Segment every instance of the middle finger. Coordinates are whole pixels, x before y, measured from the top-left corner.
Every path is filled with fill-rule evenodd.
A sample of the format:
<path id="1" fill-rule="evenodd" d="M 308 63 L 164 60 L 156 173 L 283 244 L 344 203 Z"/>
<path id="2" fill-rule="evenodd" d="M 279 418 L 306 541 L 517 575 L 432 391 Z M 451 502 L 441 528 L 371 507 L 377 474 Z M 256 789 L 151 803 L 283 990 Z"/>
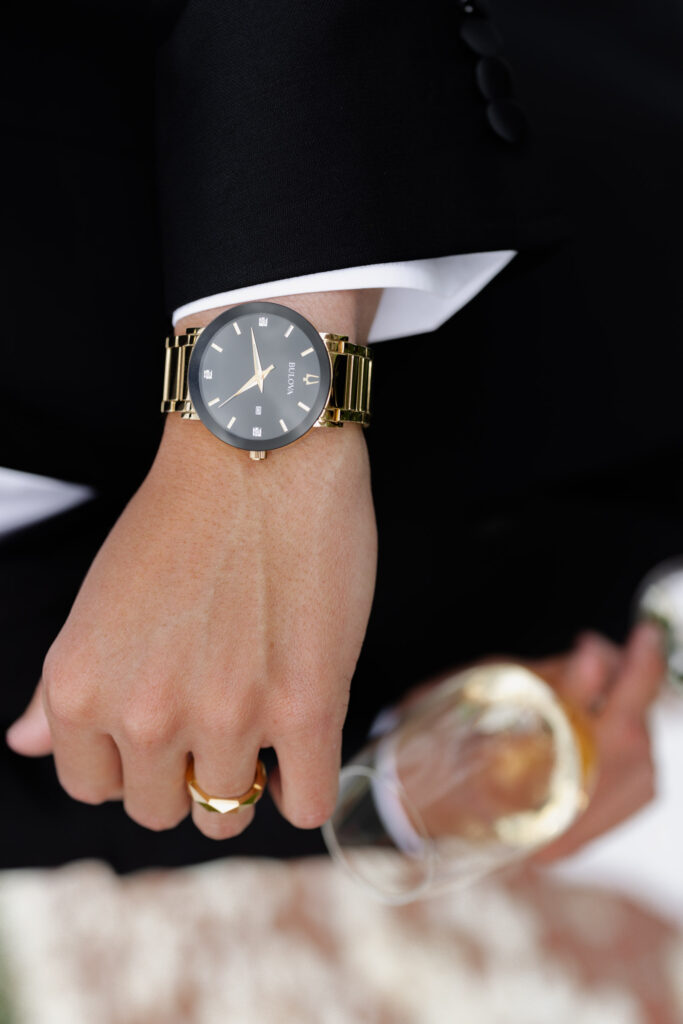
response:
<path id="1" fill-rule="evenodd" d="M 119 738 L 118 742 L 123 768 L 123 799 L 126 812 L 138 824 L 155 831 L 174 828 L 189 813 L 190 801 L 185 782 L 186 755 L 182 746 L 159 743 L 134 745 L 126 739 Z"/>

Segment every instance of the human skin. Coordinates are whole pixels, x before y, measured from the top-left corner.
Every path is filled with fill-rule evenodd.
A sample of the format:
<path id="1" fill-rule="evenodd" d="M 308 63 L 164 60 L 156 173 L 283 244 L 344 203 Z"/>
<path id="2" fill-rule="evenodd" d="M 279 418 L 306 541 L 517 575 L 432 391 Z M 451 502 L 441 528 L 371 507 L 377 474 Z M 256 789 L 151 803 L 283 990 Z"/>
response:
<path id="1" fill-rule="evenodd" d="M 60 783 L 73 798 L 92 804 L 121 798 L 131 819 L 153 830 L 172 828 L 190 812 L 204 835 L 222 840 L 243 831 L 255 815 L 255 807 L 220 816 L 190 802 L 184 778 L 189 752 L 194 756 L 196 779 L 205 791 L 216 796 L 239 795 L 252 785 L 259 748 L 274 747 L 279 764 L 268 785 L 280 812 L 296 827 L 315 828 L 330 816 L 336 797 L 343 725 L 351 681 L 369 617 L 376 572 L 376 529 L 365 440 L 359 425 L 314 429 L 298 441 L 256 463 L 245 452 L 222 443 L 200 423 L 169 414 L 153 466 L 94 559 L 63 628 L 49 650 L 33 702 L 6 737 L 13 750 L 26 755 L 53 753 Z M 381 294 L 377 289 L 274 298 L 300 312 L 320 328 L 365 341 Z M 210 322 L 225 306 L 192 318 L 194 326 Z"/>
<path id="2" fill-rule="evenodd" d="M 275 747 L 279 765 L 269 780 L 269 790 L 282 814 L 298 827 L 316 827 L 329 817 L 336 797 L 341 735 L 351 680 L 367 624 L 375 579 L 376 533 L 367 454 L 361 428 L 318 429 L 259 463 L 215 438 L 203 425 L 169 414 L 159 452 L 148 475 L 107 538 L 84 581 L 70 615 L 50 649 L 33 701 L 6 737 L 13 750 L 30 757 L 53 753 L 60 781 L 70 795 L 91 804 L 121 798 L 130 817 L 151 829 L 172 828 L 191 809 L 184 779 L 188 752 L 195 756 L 196 778 L 207 792 L 220 796 L 236 795 L 250 788 L 259 747 Z M 573 652 L 536 664 L 536 669 L 570 699 L 596 693 L 614 695 L 595 718 L 603 775 L 588 812 L 545 856 L 561 856 L 636 811 L 652 794 L 652 771 L 644 714 L 664 671 L 657 636 L 641 626 L 623 651 L 595 634 L 583 638 Z M 299 311 L 317 325 L 360 341 L 366 338 L 380 295 L 378 290 L 274 298 Z M 253 818 L 255 808 L 222 817 L 194 804 L 192 818 L 203 833 L 219 840 L 241 832 Z M 211 321 L 225 306 L 191 318 L 195 326 Z"/>

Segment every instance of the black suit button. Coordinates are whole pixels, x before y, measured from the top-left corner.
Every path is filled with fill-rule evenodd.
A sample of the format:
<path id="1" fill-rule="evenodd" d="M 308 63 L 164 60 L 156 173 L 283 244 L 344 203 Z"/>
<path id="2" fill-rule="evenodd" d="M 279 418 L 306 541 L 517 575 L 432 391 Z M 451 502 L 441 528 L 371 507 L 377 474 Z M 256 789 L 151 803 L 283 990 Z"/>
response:
<path id="1" fill-rule="evenodd" d="M 509 143 L 519 142 L 524 136 L 526 129 L 526 119 L 518 103 L 512 99 L 502 98 L 491 101 L 486 108 L 486 113 L 490 126 L 497 135 Z"/>
<path id="2" fill-rule="evenodd" d="M 512 91 L 512 86 L 510 74 L 507 64 L 502 59 L 493 57 L 491 58 L 483 58 L 478 61 L 475 71 L 477 84 L 480 91 L 486 99 L 492 100 L 501 97 L 509 96 Z"/>
<path id="3" fill-rule="evenodd" d="M 497 56 L 502 50 L 502 41 L 496 31 L 488 21 L 480 17 L 473 16 L 468 18 L 460 28 L 460 37 L 474 52 L 483 57 L 490 57 Z"/>

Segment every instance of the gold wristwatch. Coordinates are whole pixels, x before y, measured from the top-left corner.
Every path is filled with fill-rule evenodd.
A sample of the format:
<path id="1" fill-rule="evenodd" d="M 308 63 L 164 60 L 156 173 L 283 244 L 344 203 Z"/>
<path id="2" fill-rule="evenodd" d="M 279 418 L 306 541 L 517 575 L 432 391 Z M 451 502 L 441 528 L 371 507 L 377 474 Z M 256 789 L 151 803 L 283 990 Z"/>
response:
<path id="1" fill-rule="evenodd" d="M 252 459 L 262 460 L 270 450 L 287 446 L 315 427 L 341 427 L 346 421 L 369 425 L 372 360 L 371 349 L 350 343 L 348 337 L 319 331 L 297 311 L 272 302 L 247 302 L 226 310 L 204 328 L 188 328 L 184 334 L 166 339 L 162 413 L 179 411 L 184 419 L 198 419 L 222 441 L 248 451 Z"/>

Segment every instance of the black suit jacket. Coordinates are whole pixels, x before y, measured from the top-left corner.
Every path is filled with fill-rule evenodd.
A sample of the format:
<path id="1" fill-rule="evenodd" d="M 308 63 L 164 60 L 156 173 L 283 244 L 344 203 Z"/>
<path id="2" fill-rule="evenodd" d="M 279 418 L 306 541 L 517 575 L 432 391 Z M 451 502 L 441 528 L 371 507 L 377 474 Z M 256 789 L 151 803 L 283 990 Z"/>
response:
<path id="1" fill-rule="evenodd" d="M 326 269 L 498 248 L 525 248 L 558 236 L 558 211 L 545 170 L 543 149 L 532 132 L 521 145 L 507 145 L 488 127 L 475 80 L 476 56 L 458 36 L 465 17 L 456 2 L 431 1 L 417 10 L 413 3 L 303 0 L 295 5 L 279 0 L 192 0 L 151 5 L 71 1 L 13 13 L 3 40 L 3 127 L 12 157 L 5 160 L 4 303 L 16 326 L 4 340 L 5 398 L 13 427 L 2 435 L 0 463 L 105 485 L 123 461 L 141 473 L 158 437 L 158 350 L 167 315 L 176 306 L 212 292 Z M 31 385 L 26 387 L 28 351 L 31 355 Z"/>
<path id="2" fill-rule="evenodd" d="M 472 11 L 453 0 L 415 4 L 353 0 L 267 0 L 134 3 L 67 0 L 56 9 L 13 11 L 2 44 L 3 173 L 3 421 L 0 464 L 95 484 L 100 501 L 3 544 L 0 633 L 7 679 L 1 696 L 4 725 L 22 710 L 84 572 L 110 524 L 153 458 L 162 425 L 158 407 L 162 340 L 171 308 L 214 291 L 338 267 L 512 247 L 521 253 L 485 291 L 436 333 L 377 346 L 376 420 L 368 434 L 380 537 L 378 593 L 354 685 L 346 733 L 347 753 L 358 745 L 376 709 L 431 673 L 493 650 L 528 654 L 563 649 L 578 629 L 593 626 L 619 639 L 628 627 L 632 589 L 653 562 L 683 549 L 681 378 L 681 65 L 682 15 L 674 0 L 659 0 L 646 11 L 636 2 L 480 0 Z M 183 863 L 229 852 L 296 853 L 319 849 L 316 837 L 289 828 L 264 801 L 245 835 L 218 849 L 187 824 L 169 836 L 140 830 L 112 804 L 94 810 L 62 795 L 48 761 L 28 762 L 3 751 L 14 828 L 0 840 L 2 865 L 48 862 L 99 854 L 123 869 L 150 863 Z M 438 387 L 425 384 L 426 363 L 440 366 Z M 502 49 L 507 69 L 480 63 Z M 47 827 L 56 838 L 50 851 L 37 840 Z"/>

